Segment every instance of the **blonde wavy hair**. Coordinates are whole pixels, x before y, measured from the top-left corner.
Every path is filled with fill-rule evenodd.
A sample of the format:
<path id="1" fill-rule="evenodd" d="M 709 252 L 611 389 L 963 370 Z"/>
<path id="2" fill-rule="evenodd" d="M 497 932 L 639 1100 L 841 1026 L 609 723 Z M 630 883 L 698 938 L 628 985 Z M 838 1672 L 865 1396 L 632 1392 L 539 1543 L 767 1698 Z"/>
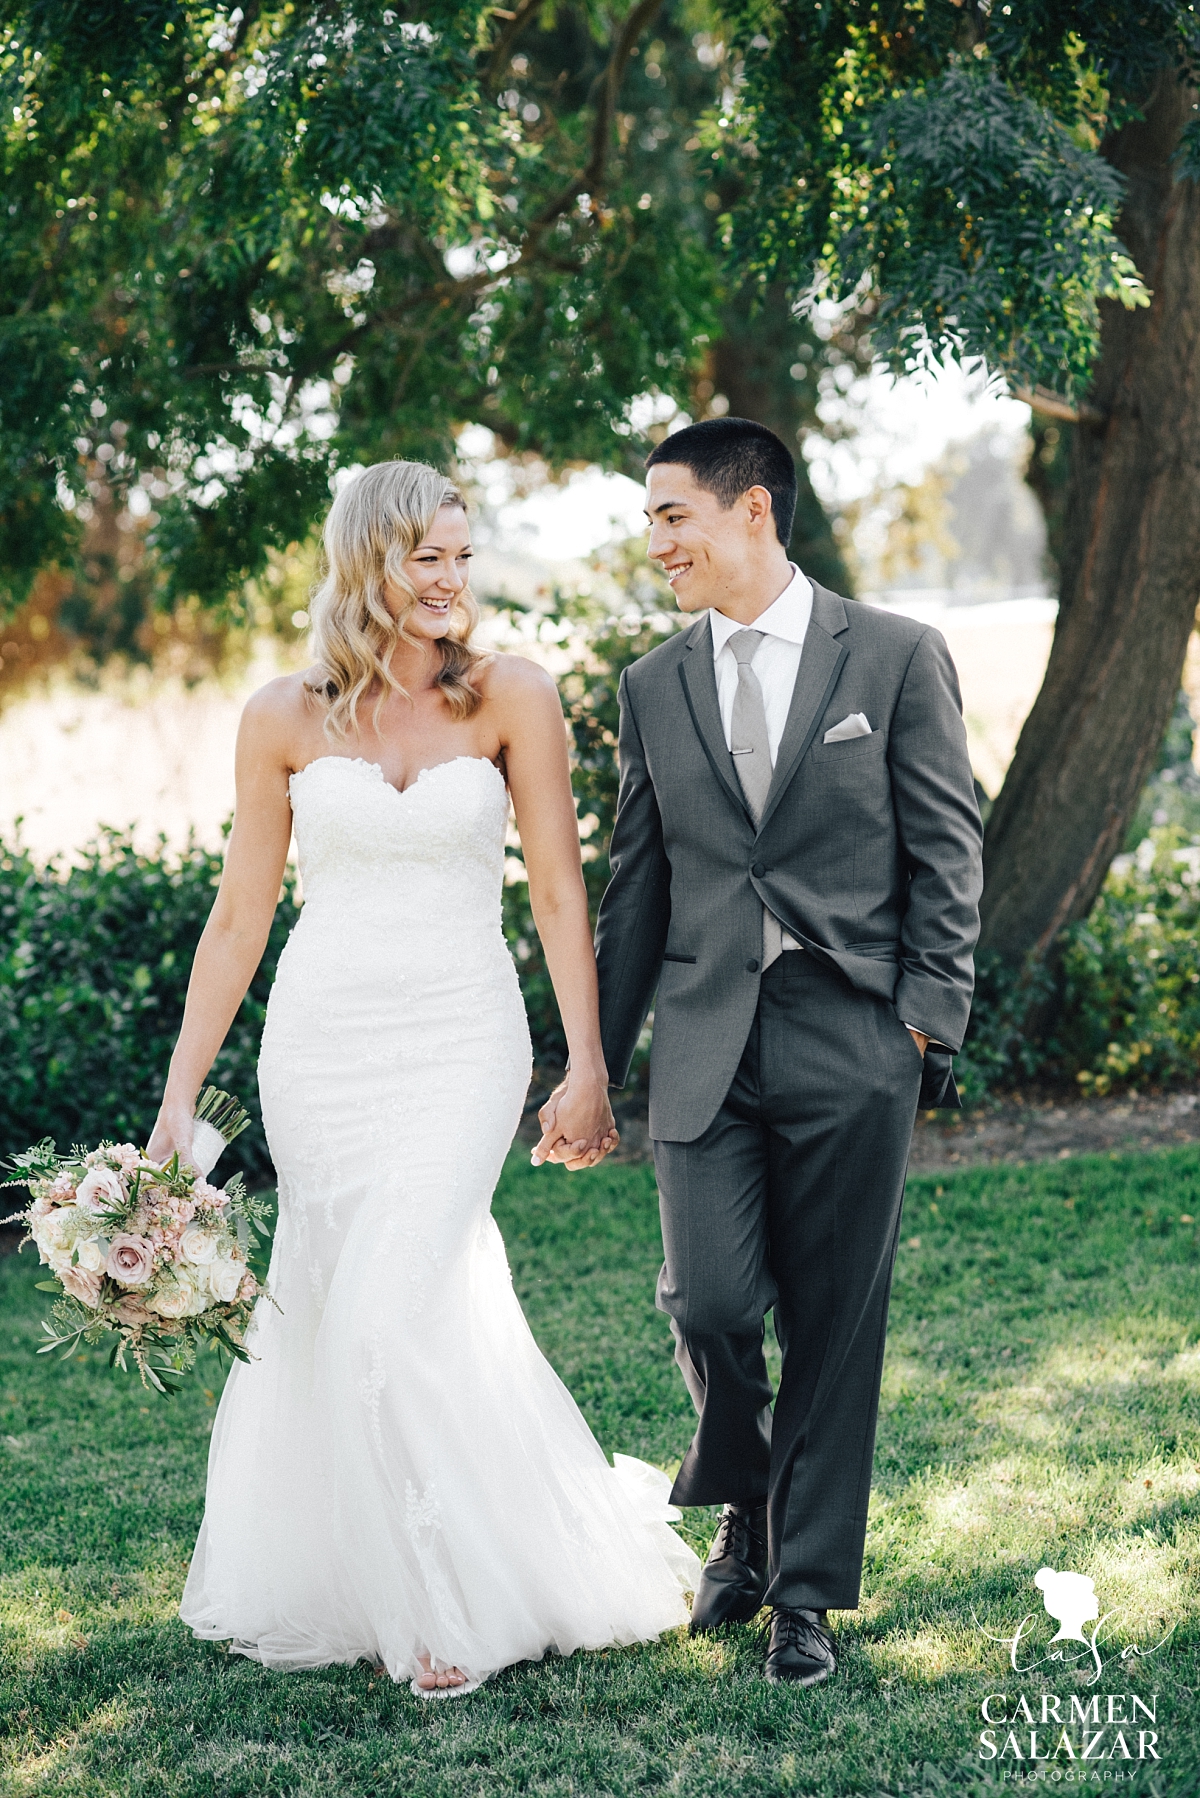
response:
<path id="1" fill-rule="evenodd" d="M 372 716 L 376 727 L 388 693 L 408 695 L 391 671 L 391 657 L 399 641 L 415 645 L 429 641 L 409 633 L 405 622 L 419 601 L 402 568 L 431 529 L 442 507 L 466 508 L 462 495 L 442 474 L 426 464 L 396 460 L 367 467 L 341 489 L 327 517 L 323 534 L 326 571 L 311 599 L 313 649 L 319 665 L 307 685 L 328 703 L 323 727 L 328 735 L 341 740 L 358 725 L 358 703 L 374 686 L 377 694 Z M 482 701 L 471 677 L 492 658 L 472 647 L 471 636 L 480 615 L 469 586 L 458 595 L 451 610 L 449 634 L 437 641 L 443 663 L 436 680 L 456 721 L 470 717 Z M 394 617 L 384 598 L 385 579 L 409 597 L 409 603 Z"/>

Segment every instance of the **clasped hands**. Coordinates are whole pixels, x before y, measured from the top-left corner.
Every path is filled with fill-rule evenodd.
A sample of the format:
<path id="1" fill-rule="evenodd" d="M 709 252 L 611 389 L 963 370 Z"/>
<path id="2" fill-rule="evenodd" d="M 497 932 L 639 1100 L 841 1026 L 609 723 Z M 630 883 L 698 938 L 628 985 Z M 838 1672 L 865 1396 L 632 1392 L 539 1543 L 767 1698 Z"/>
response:
<path id="1" fill-rule="evenodd" d="M 595 1166 L 618 1145 L 619 1137 L 608 1098 L 606 1079 L 593 1072 L 571 1070 L 537 1113 L 543 1134 L 531 1153 L 531 1164 L 538 1167 L 548 1161 L 562 1164 L 571 1172 Z M 924 1032 L 908 1027 L 922 1058 L 930 1039 Z"/>
<path id="2" fill-rule="evenodd" d="M 606 1073 L 572 1068 L 537 1113 L 543 1134 L 531 1153 L 532 1166 L 539 1166 L 548 1161 L 564 1165 L 569 1172 L 596 1166 L 620 1141 L 608 1097 Z"/>

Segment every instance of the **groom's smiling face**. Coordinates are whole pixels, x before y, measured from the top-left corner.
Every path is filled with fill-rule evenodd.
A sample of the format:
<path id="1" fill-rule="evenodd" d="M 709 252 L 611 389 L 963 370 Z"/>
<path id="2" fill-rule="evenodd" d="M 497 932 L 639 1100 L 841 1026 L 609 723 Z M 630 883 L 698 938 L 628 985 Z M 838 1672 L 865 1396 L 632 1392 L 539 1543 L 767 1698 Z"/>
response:
<path id="1" fill-rule="evenodd" d="M 701 486 L 687 466 L 663 462 L 648 469 L 645 510 L 651 524 L 648 557 L 660 561 L 680 609 L 687 614 L 713 607 L 721 610 L 722 600 L 737 587 L 744 573 L 751 534 L 749 494 L 743 496 L 725 509 L 715 493 Z M 764 489 L 752 488 L 748 493 L 765 494 Z"/>

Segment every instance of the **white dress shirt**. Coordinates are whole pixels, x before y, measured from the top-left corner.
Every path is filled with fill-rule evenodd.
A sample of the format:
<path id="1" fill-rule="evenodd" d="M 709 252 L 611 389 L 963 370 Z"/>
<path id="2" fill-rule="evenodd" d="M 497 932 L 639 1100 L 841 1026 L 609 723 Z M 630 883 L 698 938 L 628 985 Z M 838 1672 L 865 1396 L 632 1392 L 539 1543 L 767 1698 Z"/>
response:
<path id="1" fill-rule="evenodd" d="M 750 665 L 762 688 L 770 754 L 774 766 L 789 711 L 812 607 L 812 586 L 797 566 L 792 563 L 793 580 L 770 606 L 748 627 L 713 609 L 709 615 L 721 719 L 727 747 L 732 747 L 732 718 L 737 685 L 737 662 L 729 643 L 733 635 L 746 627 L 764 634 Z"/>

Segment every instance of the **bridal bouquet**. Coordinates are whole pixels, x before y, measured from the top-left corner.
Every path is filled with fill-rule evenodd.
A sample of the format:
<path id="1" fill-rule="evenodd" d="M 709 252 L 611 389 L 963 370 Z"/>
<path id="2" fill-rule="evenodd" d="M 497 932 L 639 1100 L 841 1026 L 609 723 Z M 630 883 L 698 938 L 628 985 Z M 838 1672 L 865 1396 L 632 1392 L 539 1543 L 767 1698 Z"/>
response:
<path id="1" fill-rule="evenodd" d="M 250 1122 L 242 1107 L 226 1094 L 208 1087 L 197 1104 L 193 1158 L 201 1172 L 181 1163 L 178 1154 L 160 1165 L 130 1143 L 101 1142 L 96 1148 L 59 1156 L 50 1138 L 10 1160 L 14 1176 L 2 1184 L 29 1188 L 33 1202 L 9 1221 L 23 1221 L 53 1279 L 39 1283 L 39 1289 L 60 1295 L 43 1327 L 49 1339 L 37 1352 L 62 1351 L 65 1360 L 84 1342 L 94 1346 L 114 1334 L 109 1364 L 127 1369 L 130 1355 L 144 1383 L 167 1396 L 180 1390 L 169 1376 L 185 1372 L 194 1362 L 197 1346 L 205 1340 L 244 1361 L 250 1360 L 241 1342 L 260 1288 L 246 1263 L 251 1228 L 266 1235 L 265 1207 L 246 1193 L 239 1173 L 219 1189 L 206 1179 L 222 1150 Z"/>

